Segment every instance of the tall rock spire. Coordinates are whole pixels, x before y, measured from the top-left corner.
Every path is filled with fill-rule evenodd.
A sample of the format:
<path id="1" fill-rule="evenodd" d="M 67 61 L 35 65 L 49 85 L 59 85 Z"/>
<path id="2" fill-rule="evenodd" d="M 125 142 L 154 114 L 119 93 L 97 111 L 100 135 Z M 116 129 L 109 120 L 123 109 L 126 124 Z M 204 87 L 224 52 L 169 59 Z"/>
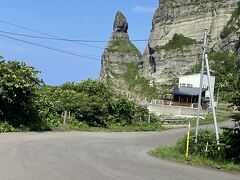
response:
<path id="1" fill-rule="evenodd" d="M 128 31 L 128 23 L 126 18 L 123 14 L 122 12 L 118 11 L 116 14 L 115 19 L 113 25 L 113 33 L 111 35 L 110 42 L 109 40 L 108 47 L 112 45 L 115 41 L 122 40 L 129 40 Z"/>
<path id="2" fill-rule="evenodd" d="M 115 17 L 115 19 L 113 27 L 114 32 L 118 32 L 127 33 L 128 29 L 128 23 L 126 17 L 121 13 L 123 12 L 118 11 Z"/>
<path id="3" fill-rule="evenodd" d="M 128 30 L 128 23 L 126 17 L 119 10 L 116 14 L 115 19 L 113 25 L 113 31 L 110 37 L 108 44 L 103 53 L 102 58 L 101 67 L 100 80 L 112 86 L 116 90 L 121 93 L 129 94 L 129 89 L 128 85 L 125 81 L 126 75 L 128 68 L 129 64 L 132 64 L 136 65 L 136 70 L 139 62 L 142 56 L 138 49 L 134 45 L 129 39 Z"/>

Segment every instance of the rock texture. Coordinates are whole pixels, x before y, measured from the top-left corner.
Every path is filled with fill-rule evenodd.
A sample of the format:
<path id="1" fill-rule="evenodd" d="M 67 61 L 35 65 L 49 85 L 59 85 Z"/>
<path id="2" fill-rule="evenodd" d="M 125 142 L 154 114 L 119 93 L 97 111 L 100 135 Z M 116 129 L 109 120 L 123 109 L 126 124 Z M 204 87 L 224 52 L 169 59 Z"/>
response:
<path id="1" fill-rule="evenodd" d="M 238 0 L 200 0 L 196 1 L 192 0 L 162 0 L 160 6 L 156 11 L 153 20 L 151 33 L 148 46 L 145 51 L 142 59 L 140 68 L 143 75 L 154 82 L 159 86 L 171 85 L 177 77 L 184 74 L 196 65 L 199 61 L 199 57 L 201 50 L 197 44 L 202 42 L 204 29 L 208 29 L 210 39 L 209 44 L 211 48 L 219 49 L 228 48 L 233 40 L 235 42 L 235 37 L 228 42 L 228 46 L 223 44 L 219 47 L 222 41 L 220 35 L 223 29 L 227 24 L 237 6 Z M 167 44 L 173 37 L 175 33 L 181 34 L 192 39 L 196 40 L 196 44 L 186 47 L 182 52 L 178 49 L 168 50 L 156 50 Z"/>
<path id="2" fill-rule="evenodd" d="M 185 74 L 190 70 L 193 71 L 196 66 L 200 63 L 201 55 L 201 46 L 205 28 L 209 33 L 209 52 L 215 52 L 221 51 L 234 53 L 238 55 L 240 65 L 240 41 L 239 37 L 240 33 L 240 4 L 239 0 L 159 0 L 160 4 L 154 15 L 152 23 L 152 28 L 148 44 L 144 52 L 143 56 L 129 40 L 128 32 L 128 24 L 126 19 L 122 13 L 118 12 L 115 19 L 113 30 L 110 40 L 102 56 L 102 65 L 100 79 L 111 85 L 119 91 L 134 97 L 135 91 L 129 91 L 129 87 L 126 81 L 126 65 L 133 62 L 138 64 L 138 72 L 145 83 L 144 86 L 157 87 L 158 91 L 163 91 L 174 86 L 179 76 Z M 177 35 L 184 38 L 178 42 L 175 42 L 174 37 Z M 136 88 L 140 89 L 140 85 Z M 136 75 L 136 80 L 139 78 Z M 144 91 L 147 91 L 145 87 Z"/>
<path id="3" fill-rule="evenodd" d="M 128 86 L 125 81 L 123 77 L 126 72 L 126 64 L 133 63 L 131 62 L 137 63 L 139 62 L 142 56 L 138 49 L 135 47 L 129 39 L 128 30 L 128 23 L 125 16 L 120 12 L 117 12 L 114 23 L 113 29 L 113 33 L 112 33 L 108 44 L 103 53 L 101 63 L 101 67 L 100 80 L 104 81 L 105 83 L 109 84 L 116 90 L 122 93 L 126 94 L 130 96 L 130 94 L 128 90 Z"/>

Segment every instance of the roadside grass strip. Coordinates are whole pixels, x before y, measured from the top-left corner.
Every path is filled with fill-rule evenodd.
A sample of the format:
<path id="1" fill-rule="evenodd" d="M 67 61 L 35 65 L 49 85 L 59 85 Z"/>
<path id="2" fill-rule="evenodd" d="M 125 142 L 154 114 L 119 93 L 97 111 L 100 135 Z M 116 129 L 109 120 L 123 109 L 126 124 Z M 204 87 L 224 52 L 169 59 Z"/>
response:
<path id="1" fill-rule="evenodd" d="M 228 161 L 220 161 L 211 159 L 201 156 L 197 156 L 189 155 L 189 157 L 187 161 L 185 155 L 186 154 L 181 153 L 177 145 L 173 146 L 163 146 L 159 147 L 152 151 L 151 150 L 151 154 L 159 158 L 176 161 L 182 163 L 198 166 L 208 167 L 222 170 L 227 171 L 235 172 L 239 172 L 240 174 L 240 164 L 236 164 L 232 162 Z"/>

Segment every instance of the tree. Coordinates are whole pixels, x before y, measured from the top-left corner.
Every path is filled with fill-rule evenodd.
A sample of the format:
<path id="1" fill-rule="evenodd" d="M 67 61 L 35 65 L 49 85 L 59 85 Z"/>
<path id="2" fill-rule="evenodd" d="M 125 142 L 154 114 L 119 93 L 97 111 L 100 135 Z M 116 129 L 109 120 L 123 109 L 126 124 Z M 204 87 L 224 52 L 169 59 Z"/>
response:
<path id="1" fill-rule="evenodd" d="M 118 95 L 114 94 L 110 87 L 97 80 L 88 79 L 79 83 L 67 83 L 62 86 L 56 87 L 52 87 L 46 86 L 39 88 L 41 113 L 45 119 L 47 119 L 55 124 L 57 122 L 50 118 L 54 117 L 59 119 L 65 110 L 66 111 L 71 112 L 72 117 L 81 122 L 85 122 L 90 126 L 96 126 L 107 127 L 117 123 L 123 125 L 131 123 L 133 118 L 136 114 L 141 115 L 147 112 L 146 108 L 141 107 L 137 106 L 134 102 L 130 101 L 125 97 Z"/>
<path id="2" fill-rule="evenodd" d="M 37 96 L 36 91 L 39 86 L 43 83 L 38 77 L 38 71 L 22 62 L 12 61 L 6 61 L 2 59 L 0 61 L 0 119 L 3 120 L 8 121 L 14 126 L 26 125 L 32 121 L 36 120 L 37 116 L 37 112 L 35 108 L 34 110 L 35 105 L 34 103 Z"/>

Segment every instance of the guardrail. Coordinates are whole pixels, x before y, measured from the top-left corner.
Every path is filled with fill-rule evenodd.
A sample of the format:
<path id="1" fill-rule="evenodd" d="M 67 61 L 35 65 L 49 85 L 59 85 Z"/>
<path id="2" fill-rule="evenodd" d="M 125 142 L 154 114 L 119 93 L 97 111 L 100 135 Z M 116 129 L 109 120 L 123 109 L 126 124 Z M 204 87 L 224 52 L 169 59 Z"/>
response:
<path id="1" fill-rule="evenodd" d="M 182 124 L 187 124 L 189 120 L 186 118 L 161 118 L 160 122 L 163 124 L 177 124 L 175 125 Z"/>

